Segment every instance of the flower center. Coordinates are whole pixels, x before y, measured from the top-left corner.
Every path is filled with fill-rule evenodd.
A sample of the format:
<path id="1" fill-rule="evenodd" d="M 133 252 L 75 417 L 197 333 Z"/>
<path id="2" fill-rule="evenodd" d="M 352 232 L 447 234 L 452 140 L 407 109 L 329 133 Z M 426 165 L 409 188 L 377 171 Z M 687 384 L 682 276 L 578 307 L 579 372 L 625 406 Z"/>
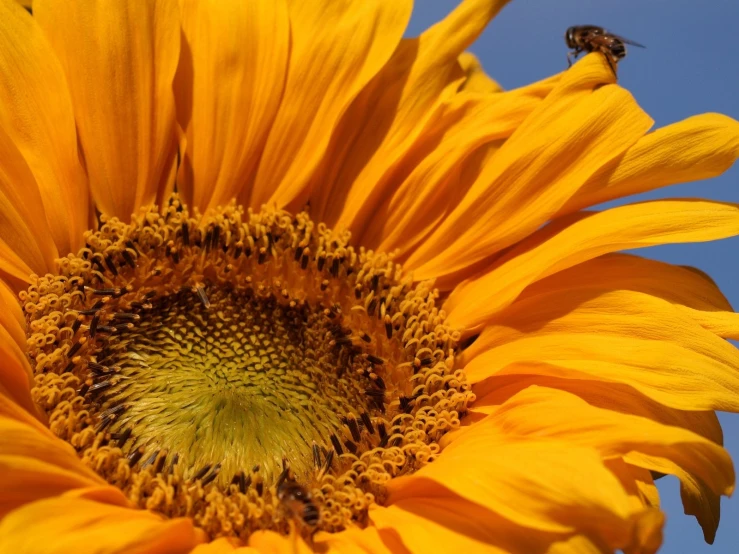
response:
<path id="1" fill-rule="evenodd" d="M 189 516 L 212 537 L 237 536 L 244 539 L 256 528 L 286 532 L 294 520 L 308 537 L 316 527 L 330 532 L 366 522 L 369 505 L 385 500 L 384 483 L 428 464 L 439 451 L 438 440 L 455 427 L 472 397 L 463 372 L 452 368 L 459 335 L 445 326 L 443 314 L 435 306 L 436 294 L 428 283 L 414 284 L 388 256 L 350 247 L 348 233 L 335 233 L 307 217 L 267 210 L 254 215 L 232 205 L 209 217 L 191 216 L 175 195 L 162 214 L 152 207 L 135 216 L 129 225 L 112 218 L 86 234 L 86 248 L 59 261 L 59 274 L 36 277 L 22 298 L 28 323 L 29 355 L 37 372 L 33 399 L 48 413 L 51 430 L 77 450 L 82 461 L 126 494 L 134 504 L 172 517 Z"/>

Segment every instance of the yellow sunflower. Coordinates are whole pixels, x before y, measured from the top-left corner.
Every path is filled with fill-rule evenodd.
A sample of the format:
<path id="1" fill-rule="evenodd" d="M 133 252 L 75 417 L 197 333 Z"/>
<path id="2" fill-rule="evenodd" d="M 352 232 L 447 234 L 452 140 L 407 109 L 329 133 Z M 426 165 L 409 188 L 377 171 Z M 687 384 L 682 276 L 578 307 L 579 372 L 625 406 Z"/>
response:
<path id="1" fill-rule="evenodd" d="M 506 1 L 468 0 L 418 38 L 402 38 L 411 12 L 411 0 L 198 0 L 34 2 L 32 15 L 14 0 L 0 0 L 0 551 L 9 553 L 444 552 L 541 553 L 570 552 L 656 552 L 664 520 L 653 478 L 665 473 L 678 476 L 686 512 L 695 515 L 711 543 L 719 520 L 719 497 L 733 492 L 735 475 L 714 410 L 739 411 L 739 353 L 725 338 L 739 338 L 739 319 L 712 281 L 700 272 L 617 252 L 664 243 L 709 241 L 739 234 L 739 206 L 697 199 L 642 202 L 602 211 L 586 210 L 604 201 L 722 173 L 739 157 L 739 122 L 709 113 L 649 133 L 652 121 L 621 87 L 601 54 L 591 54 L 562 74 L 504 93 L 466 50 Z"/>

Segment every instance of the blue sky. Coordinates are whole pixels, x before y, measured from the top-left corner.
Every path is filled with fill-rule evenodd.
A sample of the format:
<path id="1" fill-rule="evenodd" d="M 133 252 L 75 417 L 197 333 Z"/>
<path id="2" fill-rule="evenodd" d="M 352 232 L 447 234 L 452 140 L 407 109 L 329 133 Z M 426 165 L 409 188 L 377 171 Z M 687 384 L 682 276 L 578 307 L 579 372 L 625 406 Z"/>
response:
<path id="1" fill-rule="evenodd" d="M 619 83 L 630 91 L 660 127 L 698 113 L 718 111 L 739 120 L 739 0 L 711 0 L 704 2 L 681 0 L 513 0 L 497 17 L 471 49 L 481 60 L 487 72 L 506 89 L 516 88 L 567 68 L 564 34 L 567 27 L 577 24 L 597 24 L 646 45 L 646 49 L 631 48 L 619 67 Z M 739 551 L 739 494 L 722 501 L 721 523 L 714 545 L 705 544 L 697 521 L 683 514 L 677 479 L 669 477 L 659 482 L 667 522 L 662 553 L 691 554 L 734 554 Z M 734 307 L 739 309 L 739 237 L 709 244 L 675 245 L 640 250 L 639 254 L 675 264 L 695 266 L 709 273 L 719 285 Z M 699 197 L 739 203 L 739 168 L 739 163 L 717 179 L 670 187 L 638 198 Z M 417 0 L 408 36 L 415 35 L 453 9 L 458 0 Z M 720 414 L 726 446 L 735 462 L 739 464 L 739 414 Z"/>

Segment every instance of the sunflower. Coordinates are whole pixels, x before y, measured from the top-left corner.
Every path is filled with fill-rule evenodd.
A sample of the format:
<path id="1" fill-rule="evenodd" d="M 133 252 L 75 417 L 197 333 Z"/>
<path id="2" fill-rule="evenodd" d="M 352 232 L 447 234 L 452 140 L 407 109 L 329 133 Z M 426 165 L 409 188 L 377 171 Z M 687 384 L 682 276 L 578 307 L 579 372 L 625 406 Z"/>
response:
<path id="1" fill-rule="evenodd" d="M 710 241 L 739 234 L 739 206 L 697 199 L 659 200 L 594 211 L 596 204 L 676 183 L 717 176 L 739 157 L 739 123 L 718 114 L 700 115 L 657 130 L 598 53 L 589 55 L 562 74 L 504 93 L 466 50 L 506 1 L 464 0 L 454 12 L 416 38 L 402 38 L 411 12 L 411 0 L 233 0 L 34 2 L 32 12 L 13 0 L 0 0 L 0 544 L 3 552 L 150 552 L 214 554 L 229 552 L 656 552 L 661 542 L 663 518 L 654 481 L 661 473 L 678 476 L 686 512 L 696 517 L 710 543 L 718 525 L 720 496 L 732 493 L 735 475 L 714 410 L 739 411 L 739 353 L 726 339 L 739 337 L 739 319 L 711 279 L 699 271 L 618 252 L 665 243 Z"/>

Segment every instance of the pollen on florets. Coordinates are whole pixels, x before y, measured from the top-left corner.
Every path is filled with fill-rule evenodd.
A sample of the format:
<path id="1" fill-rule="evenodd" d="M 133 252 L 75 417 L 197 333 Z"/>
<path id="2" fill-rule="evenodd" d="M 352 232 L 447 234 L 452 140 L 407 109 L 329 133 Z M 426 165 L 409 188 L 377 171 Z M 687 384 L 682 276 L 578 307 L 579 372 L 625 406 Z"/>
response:
<path id="1" fill-rule="evenodd" d="M 51 431 L 76 449 L 82 461 L 124 492 L 135 505 L 172 517 L 189 516 L 212 537 L 235 536 L 244 539 L 257 528 L 286 532 L 296 518 L 306 537 L 316 529 L 332 531 L 366 523 L 369 505 L 385 500 L 384 485 L 389 479 L 412 472 L 435 459 L 440 437 L 457 426 L 472 397 L 463 372 L 453 367 L 458 335 L 445 324 L 430 283 L 414 283 L 389 256 L 350 246 L 348 233 L 336 233 L 302 213 L 296 215 L 267 209 L 256 213 L 231 205 L 209 216 L 190 215 L 175 195 L 162 213 L 153 207 L 134 216 L 130 224 L 104 217 L 99 230 L 87 232 L 85 248 L 59 261 L 59 274 L 36 277 L 21 297 L 27 320 L 29 353 L 35 372 L 34 401 L 48 413 Z"/>

